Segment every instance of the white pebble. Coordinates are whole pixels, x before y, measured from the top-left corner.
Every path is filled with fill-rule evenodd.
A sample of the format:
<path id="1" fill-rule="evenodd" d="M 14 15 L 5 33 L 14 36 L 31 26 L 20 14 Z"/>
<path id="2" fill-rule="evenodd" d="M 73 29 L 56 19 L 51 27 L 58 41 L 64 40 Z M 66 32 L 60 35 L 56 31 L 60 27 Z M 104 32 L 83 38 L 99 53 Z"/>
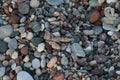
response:
<path id="1" fill-rule="evenodd" d="M 119 70 L 115 72 L 117 73 L 116 74 L 120 75 L 120 70 Z"/>
<path id="2" fill-rule="evenodd" d="M 5 37 L 4 40 L 5 42 L 9 42 L 11 40 L 10 37 Z"/>
<path id="3" fill-rule="evenodd" d="M 11 69 L 14 70 L 15 70 L 16 66 L 16 63 L 14 63 L 11 65 Z"/>
<path id="4" fill-rule="evenodd" d="M 45 44 L 44 43 L 40 43 L 38 46 L 37 50 L 39 51 L 37 52 L 42 52 L 45 48 Z"/>
<path id="5" fill-rule="evenodd" d="M 55 36 L 60 36 L 60 33 L 59 32 L 58 32 L 51 33 Z"/>
<path id="6" fill-rule="evenodd" d="M 30 6 L 34 8 L 37 8 L 40 4 L 41 3 L 37 0 L 31 0 L 30 2 Z"/>
<path id="7" fill-rule="evenodd" d="M 23 59 L 24 62 L 29 62 L 30 59 L 28 55 L 24 57 L 26 58 Z"/>
<path id="8" fill-rule="evenodd" d="M 25 38 L 27 34 L 26 33 L 26 32 L 22 33 L 21 34 L 21 38 Z"/>
<path id="9" fill-rule="evenodd" d="M 26 34 L 26 39 L 31 40 L 33 37 L 33 33 L 32 32 L 28 32 L 27 36 Z"/>
<path id="10" fill-rule="evenodd" d="M 15 51 L 12 55 L 11 58 L 13 59 L 17 59 L 18 57 L 18 52 Z"/>
<path id="11" fill-rule="evenodd" d="M 20 66 L 16 66 L 15 71 L 17 73 L 21 71 L 22 69 L 22 67 Z"/>
<path id="12" fill-rule="evenodd" d="M 108 0 L 106 1 L 108 4 L 117 2 L 117 0 Z"/>
<path id="13" fill-rule="evenodd" d="M 32 60 L 32 67 L 36 69 L 40 67 L 40 60 L 36 58 Z"/>
<path id="14" fill-rule="evenodd" d="M 36 71 L 35 71 L 38 76 L 42 74 L 40 73 L 42 73 L 40 69 L 36 69 Z"/>

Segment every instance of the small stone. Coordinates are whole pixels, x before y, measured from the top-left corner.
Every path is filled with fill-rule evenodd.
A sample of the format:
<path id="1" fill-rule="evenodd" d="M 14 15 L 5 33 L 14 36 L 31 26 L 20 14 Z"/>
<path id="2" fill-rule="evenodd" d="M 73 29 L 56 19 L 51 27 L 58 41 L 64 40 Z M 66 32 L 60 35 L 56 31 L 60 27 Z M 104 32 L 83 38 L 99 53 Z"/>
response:
<path id="1" fill-rule="evenodd" d="M 33 68 L 37 69 L 38 68 L 40 67 L 40 60 L 36 58 L 32 60 L 32 64 Z"/>
<path id="2" fill-rule="evenodd" d="M 40 43 L 38 46 L 37 50 L 39 51 L 37 52 L 41 52 L 44 51 L 45 47 L 45 44 L 44 43 Z"/>
<path id="3" fill-rule="evenodd" d="M 5 67 L 0 67 L 0 79 L 5 73 Z"/>
<path id="4" fill-rule="evenodd" d="M 96 60 L 93 60 L 92 62 L 91 60 L 89 64 L 92 66 L 96 64 L 97 64 Z"/>
<path id="5" fill-rule="evenodd" d="M 9 76 L 5 75 L 5 77 L 4 75 L 2 80 L 11 80 Z"/>
<path id="6" fill-rule="evenodd" d="M 49 44 L 51 45 L 53 49 L 60 50 L 61 48 L 57 43 L 53 42 Z"/>
<path id="7" fill-rule="evenodd" d="M 29 5 L 25 3 L 21 3 L 18 8 L 18 11 L 23 14 L 28 14 L 29 13 L 29 9 L 30 9 Z"/>
<path id="8" fill-rule="evenodd" d="M 35 50 L 34 55 L 35 57 L 40 58 L 41 56 L 40 52 L 36 51 Z"/>
<path id="9" fill-rule="evenodd" d="M 5 52 L 7 49 L 7 43 L 0 39 L 0 44 L 1 48 L 0 46 L 0 52 Z"/>
<path id="10" fill-rule="evenodd" d="M 41 57 L 41 68 L 45 68 L 46 64 L 45 56 L 43 54 Z"/>
<path id="11" fill-rule="evenodd" d="M 94 31 L 94 34 L 98 35 L 102 33 L 103 31 L 102 27 L 100 26 L 96 26 L 91 29 Z"/>
<path id="12" fill-rule="evenodd" d="M 61 5 L 59 4 L 63 3 L 63 0 L 47 0 L 48 4 L 53 5 Z"/>
<path id="13" fill-rule="evenodd" d="M 35 71 L 38 76 L 42 74 L 42 73 L 40 69 L 36 69 L 36 71 Z"/>
<path id="14" fill-rule="evenodd" d="M 38 0 L 31 0 L 30 2 L 30 6 L 34 8 L 35 8 L 39 7 L 40 3 Z"/>
<path id="15" fill-rule="evenodd" d="M 117 2 L 117 0 L 106 0 L 106 1 L 108 4 Z"/>
<path id="16" fill-rule="evenodd" d="M 96 23 L 94 22 L 98 21 L 99 17 L 100 17 L 100 13 L 99 12 L 95 10 L 96 11 L 91 12 L 89 16 L 89 21 L 92 23 Z"/>
<path id="17" fill-rule="evenodd" d="M 101 4 L 105 2 L 105 0 L 99 0 L 97 1 Z"/>
<path id="18" fill-rule="evenodd" d="M 118 70 L 117 69 L 116 74 L 120 75 L 120 70 Z"/>
<path id="19" fill-rule="evenodd" d="M 89 0 L 89 5 L 92 7 L 96 7 L 102 5 L 97 1 L 99 0 Z"/>
<path id="20" fill-rule="evenodd" d="M 107 57 L 103 55 L 95 55 L 94 58 L 95 59 L 97 63 L 104 63 L 107 59 Z"/>
<path id="21" fill-rule="evenodd" d="M 43 41 L 43 39 L 38 37 L 33 37 L 31 41 L 31 43 L 35 46 L 39 46 L 37 45 Z"/>
<path id="22" fill-rule="evenodd" d="M 17 59 L 18 57 L 18 52 L 14 52 L 11 57 L 13 59 Z"/>
<path id="23" fill-rule="evenodd" d="M 16 66 L 16 63 L 14 63 L 11 65 L 11 69 L 14 70 L 15 70 Z"/>
<path id="24" fill-rule="evenodd" d="M 104 23 L 103 24 L 103 29 L 107 30 L 116 31 L 117 31 L 117 28 L 112 25 Z"/>
<path id="25" fill-rule="evenodd" d="M 59 16 L 61 14 L 58 12 L 54 12 L 53 15 L 55 16 Z"/>
<path id="26" fill-rule="evenodd" d="M 53 78 L 53 80 L 64 80 L 64 74 L 60 73 L 58 74 L 56 74 Z"/>
<path id="27" fill-rule="evenodd" d="M 2 54 L 0 54 L 0 61 L 3 61 L 5 58 L 6 57 Z"/>
<path id="28" fill-rule="evenodd" d="M 8 43 L 8 46 L 9 48 L 14 50 L 15 49 L 17 48 L 17 40 L 15 38 L 11 39 Z"/>
<path id="29" fill-rule="evenodd" d="M 28 32 L 27 36 L 26 34 L 26 39 L 31 40 L 33 37 L 33 33 L 32 32 Z"/>
<path id="30" fill-rule="evenodd" d="M 61 62 L 61 64 L 67 66 L 68 64 L 68 58 L 66 57 L 62 57 Z"/>
<path id="31" fill-rule="evenodd" d="M 25 22 L 26 18 L 24 15 L 23 17 L 21 17 L 20 21 L 21 23 Z"/>
<path id="32" fill-rule="evenodd" d="M 32 21 L 30 25 L 32 29 L 34 32 L 39 32 L 42 28 L 39 22 L 35 21 L 33 21 L 33 23 Z"/>
<path id="33" fill-rule="evenodd" d="M 81 44 L 75 43 L 74 42 L 71 46 L 71 49 L 73 53 L 77 56 L 81 57 L 85 57 L 85 53 L 83 49 L 80 45 Z"/>
<path id="34" fill-rule="evenodd" d="M 24 71 L 20 71 L 17 75 L 17 80 L 35 80 L 33 78 L 28 72 Z"/>
<path id="35" fill-rule="evenodd" d="M 13 27 L 10 25 L 4 25 L 6 26 L 1 26 L 0 29 L 0 38 L 2 39 L 6 37 L 10 36 L 13 31 Z"/>
<path id="36" fill-rule="evenodd" d="M 9 23 L 14 24 L 18 24 L 20 21 L 20 17 L 16 15 L 12 15 L 11 17 L 10 15 Z"/>
<path id="37" fill-rule="evenodd" d="M 25 32 L 25 27 L 21 27 L 20 26 L 19 31 L 21 34 Z"/>
<path id="38" fill-rule="evenodd" d="M 28 48 L 29 47 L 25 46 L 20 49 L 22 50 L 20 50 L 23 55 L 27 55 L 28 53 Z"/>
<path id="39" fill-rule="evenodd" d="M 83 30 L 83 33 L 86 35 L 93 35 L 94 33 L 94 31 L 92 30 Z"/>
<path id="40" fill-rule="evenodd" d="M 28 62 L 24 64 L 24 67 L 30 68 L 32 66 L 31 62 Z"/>
<path id="41" fill-rule="evenodd" d="M 26 58 L 23 59 L 24 62 L 29 62 L 30 59 L 28 55 L 24 57 Z"/>
<path id="42" fill-rule="evenodd" d="M 58 32 L 51 33 L 55 36 L 60 36 L 60 33 L 59 32 Z"/>
<path id="43" fill-rule="evenodd" d="M 22 67 L 20 66 L 16 66 L 15 69 L 16 74 L 17 73 L 21 71 L 22 69 Z"/>
<path id="44" fill-rule="evenodd" d="M 15 76 L 11 71 L 9 74 L 10 79 L 13 79 Z"/>
<path id="45" fill-rule="evenodd" d="M 52 68 L 56 63 L 57 61 L 57 57 L 52 57 L 48 63 L 47 66 L 48 68 Z"/>
<path id="46" fill-rule="evenodd" d="M 5 60 L 2 62 L 3 66 L 6 66 L 4 67 L 8 66 L 9 62 L 6 60 Z"/>

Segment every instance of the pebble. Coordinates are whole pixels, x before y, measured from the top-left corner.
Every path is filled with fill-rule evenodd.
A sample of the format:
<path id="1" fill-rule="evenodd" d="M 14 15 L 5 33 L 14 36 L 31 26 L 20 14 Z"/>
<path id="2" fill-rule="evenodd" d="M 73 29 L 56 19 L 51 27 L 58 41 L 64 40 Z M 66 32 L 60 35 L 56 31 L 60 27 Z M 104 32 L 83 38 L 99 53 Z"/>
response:
<path id="1" fill-rule="evenodd" d="M 36 58 L 32 60 L 32 67 L 36 69 L 40 67 L 40 60 Z"/>
<path id="2" fill-rule="evenodd" d="M 5 75 L 4 75 L 2 80 L 11 80 L 9 76 Z"/>
<path id="3" fill-rule="evenodd" d="M 120 75 L 120 70 L 118 70 L 117 69 L 116 74 Z"/>
<path id="4" fill-rule="evenodd" d="M 63 3 L 63 0 L 47 0 L 48 4 L 53 5 L 61 5 L 59 4 Z"/>
<path id="5" fill-rule="evenodd" d="M 9 23 L 14 24 L 18 24 L 20 21 L 20 17 L 16 15 L 11 15 L 9 21 Z"/>
<path id="6" fill-rule="evenodd" d="M 48 68 L 52 68 L 56 63 L 57 61 L 57 57 L 52 57 L 48 63 L 47 66 Z"/>
<path id="7" fill-rule="evenodd" d="M 85 53 L 83 49 L 80 45 L 81 44 L 75 43 L 74 42 L 71 46 L 71 49 L 74 54 L 79 57 L 85 57 Z"/>
<path id="8" fill-rule="evenodd" d="M 94 23 L 99 20 L 100 14 L 96 9 L 95 11 L 91 12 L 89 16 L 89 21 L 92 23 Z"/>
<path id="9" fill-rule="evenodd" d="M 31 62 L 28 62 L 24 64 L 24 67 L 30 68 L 32 66 Z"/>
<path id="10" fill-rule="evenodd" d="M 92 30 L 83 30 L 83 33 L 86 35 L 93 35 L 94 33 L 94 31 Z"/>
<path id="11" fill-rule="evenodd" d="M 14 51 L 16 52 L 13 52 L 13 54 L 11 56 L 12 59 L 17 59 L 18 57 L 18 52 Z"/>
<path id="12" fill-rule="evenodd" d="M 2 63 L 5 67 L 8 66 L 9 62 L 6 60 L 5 59 Z"/>
<path id="13" fill-rule="evenodd" d="M 40 52 L 44 51 L 45 48 L 45 44 L 44 43 L 40 43 L 39 45 L 38 43 L 37 51 Z"/>
<path id="14" fill-rule="evenodd" d="M 5 73 L 5 67 L 0 67 L 0 77 L 2 77 Z"/>
<path id="15" fill-rule="evenodd" d="M 61 64 L 67 66 L 69 61 L 68 62 L 68 58 L 66 57 L 62 57 L 61 62 Z"/>
<path id="16" fill-rule="evenodd" d="M 28 55 L 24 57 L 26 58 L 23 59 L 24 62 L 29 62 L 30 59 Z"/>
<path id="17" fill-rule="evenodd" d="M 38 0 L 31 0 L 30 2 L 30 6 L 34 8 L 35 8 L 39 7 L 40 3 Z"/>
<path id="18" fill-rule="evenodd" d="M 62 73 L 58 73 L 60 74 L 55 74 L 55 77 L 54 75 L 53 80 L 64 80 L 64 74 Z"/>
<path id="19" fill-rule="evenodd" d="M 42 55 L 41 58 L 41 68 L 45 68 L 46 64 L 46 62 L 45 55 Z"/>
<path id="20" fill-rule="evenodd" d="M 35 71 L 38 76 L 42 74 L 40 73 L 42 73 L 40 69 L 36 69 L 36 71 Z"/>
<path id="21" fill-rule="evenodd" d="M 29 13 L 29 9 L 30 9 L 29 5 L 25 3 L 21 3 L 18 8 L 18 11 L 23 14 L 28 14 Z"/>
<path id="22" fill-rule="evenodd" d="M 22 50 L 20 50 L 23 55 L 27 55 L 28 53 L 28 48 L 29 47 L 25 46 L 20 49 Z"/>
<path id="23" fill-rule="evenodd" d="M 17 48 L 17 40 L 15 38 L 11 39 L 8 43 L 8 46 L 9 48 L 14 50 L 15 49 Z"/>
<path id="24" fill-rule="evenodd" d="M 17 73 L 21 71 L 22 71 L 22 67 L 20 66 L 16 66 L 15 69 L 16 74 Z"/>
<path id="25" fill-rule="evenodd" d="M 33 78 L 28 72 L 24 71 L 20 71 L 17 75 L 17 80 L 35 80 Z"/>
<path id="26" fill-rule="evenodd" d="M 94 34 L 98 35 L 102 33 L 103 31 L 102 27 L 100 26 L 96 26 L 91 29 L 94 31 Z"/>
<path id="27" fill-rule="evenodd" d="M 39 43 L 43 42 L 43 39 L 38 37 L 33 37 L 31 41 L 31 42 L 34 46 L 38 46 Z"/>
<path id="28" fill-rule="evenodd" d="M 13 27 L 10 25 L 3 25 L 5 26 L 1 26 L 0 29 L 0 39 L 2 39 L 6 37 L 10 36 L 13 31 Z"/>
<path id="29" fill-rule="evenodd" d="M 107 57 L 103 55 L 95 55 L 94 58 L 95 59 L 97 63 L 104 63 L 107 59 Z"/>
<path id="30" fill-rule="evenodd" d="M 31 40 L 33 37 L 33 33 L 32 32 L 28 32 L 26 36 L 26 39 Z"/>
<path id="31" fill-rule="evenodd" d="M 51 45 L 53 49 L 60 50 L 61 48 L 57 43 L 53 42 L 49 44 Z"/>
<path id="32" fill-rule="evenodd" d="M 0 61 L 3 61 L 5 59 L 5 55 L 1 54 L 0 55 Z"/>
<path id="33" fill-rule="evenodd" d="M 40 58 L 41 56 L 40 52 L 36 51 L 35 50 L 34 55 L 35 57 Z"/>
<path id="34" fill-rule="evenodd" d="M 11 69 L 14 70 L 15 70 L 16 66 L 16 63 L 14 63 L 11 65 Z"/>
<path id="35" fill-rule="evenodd" d="M 89 0 L 89 5 L 92 7 L 96 7 L 102 5 L 97 1 L 99 0 Z"/>
<path id="36" fill-rule="evenodd" d="M 1 47 L 0 48 L 0 52 L 5 52 L 7 49 L 7 43 L 0 39 L 0 46 L 3 46 Z"/>
<path id="37" fill-rule="evenodd" d="M 33 23 L 32 21 L 30 25 L 32 29 L 34 32 L 39 32 L 42 28 L 39 22 L 35 21 L 33 21 Z"/>
<path id="38" fill-rule="evenodd" d="M 101 4 L 105 2 L 105 0 L 99 0 L 97 1 Z"/>
<path id="39" fill-rule="evenodd" d="M 117 0 L 106 0 L 106 1 L 108 4 L 117 2 Z"/>
<path id="40" fill-rule="evenodd" d="M 116 28 L 109 24 L 103 23 L 103 29 L 107 30 L 116 31 L 117 31 L 117 28 Z"/>

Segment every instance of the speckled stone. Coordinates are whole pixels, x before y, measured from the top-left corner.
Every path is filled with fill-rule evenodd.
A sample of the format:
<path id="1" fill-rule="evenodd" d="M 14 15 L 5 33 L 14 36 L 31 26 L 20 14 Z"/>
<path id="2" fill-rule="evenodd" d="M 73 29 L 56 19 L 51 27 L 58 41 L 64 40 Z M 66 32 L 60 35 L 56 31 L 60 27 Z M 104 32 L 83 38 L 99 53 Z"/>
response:
<path id="1" fill-rule="evenodd" d="M 5 52 L 7 49 L 7 43 L 0 39 L 0 44 L 1 48 L 0 46 L 0 52 Z"/>
<path id="2" fill-rule="evenodd" d="M 59 4 L 63 3 L 63 0 L 47 0 L 48 4 L 53 5 L 61 5 Z"/>
<path id="3" fill-rule="evenodd" d="M 17 47 L 17 40 L 14 38 L 12 39 L 8 42 L 8 47 L 11 49 L 16 49 Z"/>
<path id="4" fill-rule="evenodd" d="M 35 21 L 34 21 L 30 23 L 30 26 L 34 32 L 39 32 L 42 28 L 39 22 Z"/>
<path id="5" fill-rule="evenodd" d="M 29 13 L 29 9 L 30 9 L 29 5 L 25 3 L 21 3 L 18 8 L 18 11 L 23 14 L 28 14 Z"/>

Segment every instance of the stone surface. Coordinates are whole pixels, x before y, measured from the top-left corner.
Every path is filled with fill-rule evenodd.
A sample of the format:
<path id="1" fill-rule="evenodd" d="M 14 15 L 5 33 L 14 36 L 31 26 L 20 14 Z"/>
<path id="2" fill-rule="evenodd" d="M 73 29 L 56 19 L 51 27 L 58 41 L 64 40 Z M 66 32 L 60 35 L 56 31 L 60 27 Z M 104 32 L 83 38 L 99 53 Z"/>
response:
<path id="1" fill-rule="evenodd" d="M 1 26 L 0 29 L 0 38 L 2 39 L 6 37 L 10 36 L 13 31 L 13 27 L 10 25 L 3 25 L 5 26 Z"/>
<path id="2" fill-rule="evenodd" d="M 100 17 L 100 13 L 98 11 L 95 11 L 91 12 L 89 16 L 89 21 L 92 23 L 96 23 L 94 22 L 98 21 L 99 17 Z"/>
<path id="3" fill-rule="evenodd" d="M 37 69 L 38 68 L 40 67 L 40 60 L 36 58 L 32 60 L 32 64 L 33 68 Z"/>
<path id="4" fill-rule="evenodd" d="M 68 63 L 69 62 L 67 57 L 62 57 L 61 62 L 61 64 L 66 66 Z"/>
<path id="5" fill-rule="evenodd" d="M 23 55 L 27 55 L 28 53 L 28 48 L 29 47 L 25 46 L 20 49 L 22 50 L 20 50 Z"/>
<path id="6" fill-rule="evenodd" d="M 2 77 L 5 73 L 5 67 L 0 67 L 0 77 Z"/>
<path id="7" fill-rule="evenodd" d="M 14 52 L 11 57 L 13 59 L 17 59 L 18 57 L 18 52 Z"/>
<path id="8" fill-rule="evenodd" d="M 35 21 L 34 21 L 30 23 L 30 25 L 33 31 L 35 32 L 39 32 L 42 28 L 39 22 Z"/>
<path id="9" fill-rule="evenodd" d="M 44 43 L 40 43 L 38 46 L 37 50 L 39 51 L 37 52 L 41 52 L 44 51 L 45 47 L 45 44 Z"/>
<path id="10" fill-rule="evenodd" d="M 12 39 L 8 42 L 8 47 L 11 49 L 16 49 L 17 47 L 17 40 L 14 38 Z"/>
<path id="11" fill-rule="evenodd" d="M 31 40 L 33 37 L 34 36 L 32 32 L 28 32 L 26 36 L 26 39 Z"/>
<path id="12" fill-rule="evenodd" d="M 85 53 L 83 49 L 80 45 L 80 44 L 77 43 L 73 43 L 71 46 L 72 53 L 73 53 L 77 56 L 81 57 L 85 57 Z"/>
<path id="13" fill-rule="evenodd" d="M 40 4 L 39 0 L 31 0 L 30 2 L 30 6 L 34 8 L 37 8 Z"/>
<path id="14" fill-rule="evenodd" d="M 37 45 L 43 41 L 43 39 L 38 37 L 37 37 L 33 37 L 31 41 L 34 46 L 39 46 Z"/>
<path id="15" fill-rule="evenodd" d="M 7 43 L 0 39 L 0 44 L 1 48 L 0 46 L 0 52 L 5 52 L 7 49 Z"/>
<path id="16" fill-rule="evenodd" d="M 17 75 L 17 80 L 35 80 L 33 78 L 28 72 L 24 71 L 20 71 Z"/>
<path id="17" fill-rule="evenodd" d="M 63 3 L 63 0 L 47 0 L 48 4 L 53 5 L 61 5 L 59 4 Z"/>
<path id="18" fill-rule="evenodd" d="M 53 80 L 64 80 L 64 74 L 60 73 L 58 74 L 56 74 L 53 78 Z"/>
<path id="19" fill-rule="evenodd" d="M 20 13 L 24 14 L 28 14 L 29 13 L 29 9 L 30 9 L 29 5 L 25 3 L 23 3 L 19 5 L 18 10 Z"/>
<path id="20" fill-rule="evenodd" d="M 52 68 L 56 63 L 57 61 L 57 57 L 52 57 L 48 63 L 47 66 L 48 68 Z"/>
<path id="21" fill-rule="evenodd" d="M 9 21 L 9 23 L 14 24 L 18 24 L 20 21 L 20 17 L 16 15 L 11 15 Z"/>

